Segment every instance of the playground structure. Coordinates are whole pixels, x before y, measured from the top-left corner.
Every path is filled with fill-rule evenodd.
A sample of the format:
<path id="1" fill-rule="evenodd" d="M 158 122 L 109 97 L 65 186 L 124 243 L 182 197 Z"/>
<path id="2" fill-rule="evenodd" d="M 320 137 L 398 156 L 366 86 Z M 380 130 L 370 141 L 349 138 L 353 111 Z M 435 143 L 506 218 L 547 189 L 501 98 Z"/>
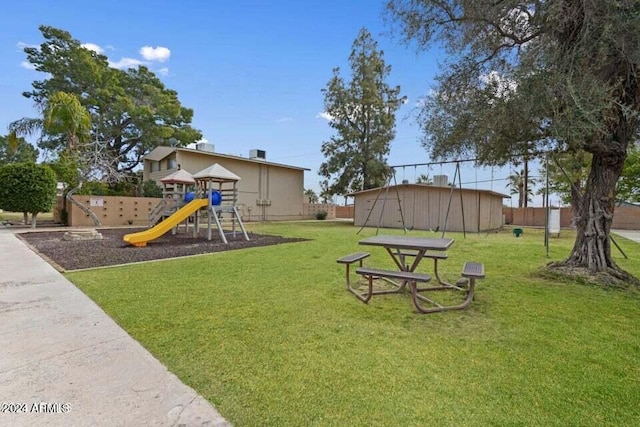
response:
<path id="1" fill-rule="evenodd" d="M 192 190 L 195 185 L 195 181 L 190 173 L 184 170 L 179 170 L 159 180 L 163 186 L 163 193 L 162 200 L 149 214 L 149 227 L 152 227 L 165 218 L 170 216 L 176 212 L 183 204 L 187 199 L 187 193 Z M 185 227 L 188 225 L 188 221 L 185 221 Z M 177 229 L 172 230 L 175 233 Z"/>
<path id="2" fill-rule="evenodd" d="M 232 234 L 234 239 L 240 232 L 245 241 L 249 239 L 236 206 L 238 196 L 237 183 L 241 178 L 218 164 L 215 164 L 191 176 L 187 171 L 180 170 L 162 179 L 164 199 L 150 212 L 150 229 L 141 232 L 128 234 L 123 237 L 124 241 L 136 247 L 144 247 L 148 242 L 158 238 L 171 230 L 175 233 L 179 225 L 184 222 L 188 227 L 189 219 L 193 225 L 193 238 L 197 237 L 200 230 L 200 220 L 206 213 L 207 221 L 207 239 L 212 240 L 212 228 L 214 223 L 218 231 L 220 238 L 224 243 L 228 243 L 227 234 Z M 189 186 L 195 184 L 196 192 L 187 191 Z M 224 231 L 223 226 L 231 226 L 229 231 Z"/>

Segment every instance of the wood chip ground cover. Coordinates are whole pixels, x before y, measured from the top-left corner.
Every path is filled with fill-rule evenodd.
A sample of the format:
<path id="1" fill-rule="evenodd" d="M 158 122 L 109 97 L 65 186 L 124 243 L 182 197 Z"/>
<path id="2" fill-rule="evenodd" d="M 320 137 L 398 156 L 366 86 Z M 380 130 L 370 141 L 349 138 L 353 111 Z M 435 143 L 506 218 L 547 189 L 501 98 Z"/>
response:
<path id="1" fill-rule="evenodd" d="M 65 231 L 19 233 L 18 237 L 22 238 L 39 252 L 66 270 L 73 270 L 106 266 L 186 256 L 265 246 L 294 242 L 305 241 L 306 239 L 249 233 L 250 241 L 244 241 L 239 233 L 235 238 L 228 235 L 229 244 L 223 243 L 217 235 L 210 241 L 206 239 L 206 231 L 201 231 L 200 236 L 194 238 L 191 233 L 180 232 L 174 235 L 168 233 L 158 239 L 148 243 L 146 247 L 134 247 L 127 244 L 122 239 L 124 235 L 144 230 L 142 229 L 97 229 L 103 236 L 103 240 L 63 240 Z"/>

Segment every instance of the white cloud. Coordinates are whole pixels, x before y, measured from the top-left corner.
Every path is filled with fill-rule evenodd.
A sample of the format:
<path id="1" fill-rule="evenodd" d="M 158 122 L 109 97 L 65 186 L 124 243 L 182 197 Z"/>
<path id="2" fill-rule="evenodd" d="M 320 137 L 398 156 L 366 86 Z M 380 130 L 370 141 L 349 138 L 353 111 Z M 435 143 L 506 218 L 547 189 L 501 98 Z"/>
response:
<path id="1" fill-rule="evenodd" d="M 27 61 L 22 61 L 20 64 L 20 66 L 26 69 L 33 70 L 35 70 L 36 66 Z"/>
<path id="2" fill-rule="evenodd" d="M 81 46 L 86 49 L 93 51 L 99 54 L 100 54 L 104 53 L 104 49 L 98 45 L 97 45 L 93 43 L 85 43 L 81 44 Z"/>
<path id="3" fill-rule="evenodd" d="M 490 71 L 489 73 L 481 76 L 480 77 L 481 82 L 485 85 L 495 87 L 496 95 L 500 97 L 508 97 L 509 95 L 517 90 L 517 83 L 513 80 L 507 78 L 495 71 Z"/>
<path id="4" fill-rule="evenodd" d="M 318 113 L 315 117 L 324 119 L 328 121 L 332 121 L 334 118 L 329 113 L 325 112 L 320 112 L 322 113 Z"/>
<path id="5" fill-rule="evenodd" d="M 276 122 L 281 123 L 293 121 L 293 118 L 289 117 L 283 117 L 278 119 L 277 118 Z"/>
<path id="6" fill-rule="evenodd" d="M 109 64 L 112 68 L 121 69 L 135 68 L 135 67 L 146 64 L 142 61 L 134 58 L 123 57 L 118 61 L 114 62 L 114 61 L 109 60 Z"/>
<path id="7" fill-rule="evenodd" d="M 157 73 L 163 76 L 168 76 L 169 74 L 169 68 L 167 67 L 163 67 L 157 71 Z"/>
<path id="8" fill-rule="evenodd" d="M 164 62 L 170 58 L 171 52 L 168 48 L 160 46 L 155 47 L 147 46 L 143 46 L 140 50 L 141 56 L 146 60 L 151 61 L 155 61 Z"/>
<path id="9" fill-rule="evenodd" d="M 36 48 L 40 47 L 38 45 L 30 44 L 22 42 L 18 42 L 16 46 L 19 50 L 23 50 L 23 49 L 28 47 L 31 48 Z"/>

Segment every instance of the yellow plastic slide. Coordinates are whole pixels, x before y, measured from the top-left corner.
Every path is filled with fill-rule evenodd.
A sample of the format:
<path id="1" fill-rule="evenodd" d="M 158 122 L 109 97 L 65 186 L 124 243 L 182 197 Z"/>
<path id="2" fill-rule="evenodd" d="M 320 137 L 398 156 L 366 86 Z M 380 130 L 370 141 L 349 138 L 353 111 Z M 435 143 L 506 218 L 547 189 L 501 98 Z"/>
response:
<path id="1" fill-rule="evenodd" d="M 173 214 L 150 229 L 141 232 L 124 235 L 123 240 L 126 242 L 137 247 L 144 247 L 150 241 L 160 237 L 170 230 L 178 225 L 198 210 L 207 207 L 210 201 L 206 199 L 196 199 L 188 203 Z"/>

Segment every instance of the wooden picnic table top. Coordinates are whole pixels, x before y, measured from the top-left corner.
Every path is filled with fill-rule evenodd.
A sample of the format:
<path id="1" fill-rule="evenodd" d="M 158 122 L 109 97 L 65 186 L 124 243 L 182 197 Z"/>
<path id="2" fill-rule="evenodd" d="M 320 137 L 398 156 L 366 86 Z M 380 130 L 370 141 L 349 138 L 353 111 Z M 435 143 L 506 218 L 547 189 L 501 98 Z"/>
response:
<path id="1" fill-rule="evenodd" d="M 446 251 L 453 243 L 455 239 L 447 238 L 436 238 L 412 236 L 386 235 L 378 235 L 363 239 L 358 243 L 362 245 L 381 246 L 389 248 L 400 249 L 421 250 Z"/>

